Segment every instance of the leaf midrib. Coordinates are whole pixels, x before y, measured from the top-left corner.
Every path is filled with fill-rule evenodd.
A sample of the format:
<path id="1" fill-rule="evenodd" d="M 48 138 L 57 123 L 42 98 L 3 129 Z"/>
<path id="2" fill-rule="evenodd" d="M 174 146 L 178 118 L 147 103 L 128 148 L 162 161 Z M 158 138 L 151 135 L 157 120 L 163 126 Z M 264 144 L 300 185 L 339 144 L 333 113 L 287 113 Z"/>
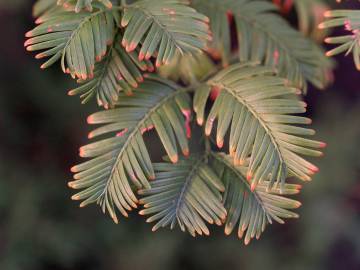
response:
<path id="1" fill-rule="evenodd" d="M 171 40 L 172 42 L 182 55 L 184 53 L 182 48 L 181 47 L 177 42 L 175 37 L 173 36 L 171 31 L 168 31 L 166 26 L 161 23 L 157 18 L 156 16 L 155 16 L 146 9 L 142 7 L 139 5 L 134 5 L 132 8 L 141 10 L 147 17 L 152 19 L 163 31 Z"/>
<path id="2" fill-rule="evenodd" d="M 139 131 L 141 126 L 149 119 L 151 115 L 155 112 L 169 100 L 172 99 L 179 94 L 188 91 L 188 89 L 181 88 L 176 90 L 170 95 L 166 96 L 156 104 L 156 106 L 149 110 L 144 116 L 142 120 L 138 122 L 136 126 L 131 128 L 132 131 L 130 133 L 127 138 L 125 143 L 124 144 L 115 161 L 110 174 L 108 178 L 106 186 L 103 193 L 99 196 L 99 197 L 103 196 L 108 189 L 109 183 L 113 180 L 113 176 L 116 168 L 129 144 L 130 144 L 133 138 Z"/>
<path id="3" fill-rule="evenodd" d="M 65 46 L 63 50 L 62 57 L 62 61 L 64 61 L 65 53 L 66 55 L 66 50 L 70 43 L 82 28 L 85 24 L 93 18 L 99 15 L 99 14 L 109 12 L 106 10 L 100 10 L 98 11 L 90 14 L 92 15 L 85 17 L 73 31 L 65 45 Z"/>
<path id="4" fill-rule="evenodd" d="M 235 173 L 248 190 L 249 194 L 252 194 L 255 198 L 256 200 L 262 208 L 265 213 L 267 213 L 267 208 L 266 210 L 265 204 L 262 200 L 260 195 L 258 194 L 256 190 L 252 191 L 250 186 L 248 182 L 242 174 L 235 168 L 233 164 L 229 162 L 226 158 L 219 154 L 218 153 L 210 152 L 209 155 L 210 155 L 217 160 L 222 163 L 234 173 Z"/>
<path id="5" fill-rule="evenodd" d="M 182 203 L 184 202 L 183 199 L 185 192 L 189 191 L 188 190 L 188 188 L 191 183 L 194 176 L 197 172 L 199 166 L 203 163 L 204 157 L 200 158 L 199 159 L 193 166 L 193 167 L 187 176 L 183 187 L 181 188 L 181 192 L 178 197 L 176 205 L 176 215 L 178 218 L 178 212 L 181 207 Z"/>
<path id="6" fill-rule="evenodd" d="M 281 150 L 279 145 L 276 139 L 272 133 L 270 128 L 267 125 L 267 124 L 256 111 L 245 99 L 238 95 L 229 87 L 219 82 L 214 81 L 211 84 L 220 88 L 221 89 L 225 90 L 229 93 L 248 109 L 252 114 L 259 122 L 264 129 L 266 133 L 269 137 L 277 152 L 279 157 L 280 163 L 281 164 L 285 163 L 283 159 Z"/>

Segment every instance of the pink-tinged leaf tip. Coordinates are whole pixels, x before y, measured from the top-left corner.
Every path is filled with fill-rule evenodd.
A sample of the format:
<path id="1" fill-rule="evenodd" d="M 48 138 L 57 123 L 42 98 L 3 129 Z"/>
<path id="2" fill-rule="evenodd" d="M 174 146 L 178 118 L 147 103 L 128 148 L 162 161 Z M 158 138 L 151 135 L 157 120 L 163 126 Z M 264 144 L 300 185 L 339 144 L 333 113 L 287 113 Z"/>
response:
<path id="1" fill-rule="evenodd" d="M 87 122 L 88 124 L 92 124 L 94 120 L 94 119 L 93 115 L 91 115 L 87 117 Z"/>
<path id="2" fill-rule="evenodd" d="M 43 21 L 41 17 L 40 17 L 35 20 L 35 24 L 39 24 L 43 23 Z"/>
<path id="3" fill-rule="evenodd" d="M 73 88 L 71 91 L 70 89 L 67 93 L 68 96 L 74 96 L 75 94 Z"/>
<path id="4" fill-rule="evenodd" d="M 42 53 L 38 54 L 34 57 L 37 59 L 40 59 L 46 57 L 46 55 Z"/>
<path id="5" fill-rule="evenodd" d="M 79 147 L 79 156 L 81 157 L 85 157 L 85 151 L 82 146 L 80 149 Z"/>
<path id="6" fill-rule="evenodd" d="M 222 220 L 215 220 L 215 224 L 218 226 L 222 226 L 223 225 L 221 221 Z"/>
<path id="7" fill-rule="evenodd" d="M 182 151 L 184 156 L 187 157 L 191 154 L 190 153 L 189 149 L 183 149 L 183 151 Z"/>
<path id="8" fill-rule="evenodd" d="M 121 26 L 124 27 L 126 27 L 128 23 L 127 21 L 123 20 L 121 22 Z"/>
<path id="9" fill-rule="evenodd" d="M 280 54 L 278 50 L 275 50 L 273 53 L 273 58 L 275 66 L 276 65 L 278 65 L 279 61 Z"/>
<path id="10" fill-rule="evenodd" d="M 313 165 L 309 168 L 313 173 L 315 173 L 319 172 L 319 168 Z"/>
<path id="11" fill-rule="evenodd" d="M 134 88 L 138 88 L 139 84 L 136 82 L 135 82 L 130 85 Z"/>
<path id="12" fill-rule="evenodd" d="M 67 183 L 68 187 L 73 188 L 74 187 L 74 183 L 73 182 L 69 182 Z"/>
<path id="13" fill-rule="evenodd" d="M 84 208 L 86 205 L 83 201 L 79 206 L 80 208 Z"/>
<path id="14" fill-rule="evenodd" d="M 130 51 L 134 51 L 136 49 L 137 45 L 135 42 L 131 42 L 129 49 L 130 47 Z"/>
<path id="15" fill-rule="evenodd" d="M 312 180 L 311 177 L 307 176 L 304 176 L 300 178 L 303 179 L 301 180 L 308 182 Z M 282 194 L 282 193 L 281 192 L 281 194 Z"/>
<path id="16" fill-rule="evenodd" d="M 179 155 L 172 155 L 174 156 L 170 156 L 170 158 L 171 162 L 175 164 L 176 163 L 177 163 L 179 159 L 178 156 Z"/>
<path id="17" fill-rule="evenodd" d="M 139 83 L 142 83 L 144 80 L 145 79 L 141 76 L 139 76 L 136 78 Z M 138 88 L 138 85 L 137 86 Z"/>
<path id="18" fill-rule="evenodd" d="M 252 178 L 253 176 L 253 173 L 250 171 L 248 172 L 246 177 L 249 182 Z"/>
<path id="19" fill-rule="evenodd" d="M 88 139 L 90 139 L 94 138 L 94 133 L 93 132 L 89 132 L 88 137 Z"/>
<path id="20" fill-rule="evenodd" d="M 143 61 L 145 57 L 145 55 L 141 50 L 138 57 L 139 61 Z"/>
<path id="21" fill-rule="evenodd" d="M 187 138 L 191 138 L 191 110 L 187 109 L 186 110 L 182 110 L 182 112 L 185 117 L 185 124 L 186 134 Z"/>
<path id="22" fill-rule="evenodd" d="M 232 233 L 232 229 L 226 226 L 224 232 L 226 236 L 228 236 Z"/>
<path id="23" fill-rule="evenodd" d="M 111 217 L 115 224 L 118 224 L 119 223 L 117 217 L 113 215 Z M 129 215 L 125 212 L 124 211 L 123 216 L 127 218 L 128 216 Z"/>
<path id="24" fill-rule="evenodd" d="M 324 23 L 321 23 L 318 25 L 318 29 L 324 29 L 325 28 Z"/>
<path id="25" fill-rule="evenodd" d="M 70 169 L 71 172 L 74 173 L 79 172 L 77 170 L 77 166 L 72 166 Z"/>
<path id="26" fill-rule="evenodd" d="M 70 198 L 73 200 L 80 200 L 80 197 L 78 195 L 74 195 Z"/>
<path id="27" fill-rule="evenodd" d="M 24 47 L 26 47 L 32 43 L 31 39 L 29 39 L 24 42 Z"/>
<path id="28" fill-rule="evenodd" d="M 213 87 L 211 91 L 210 98 L 212 101 L 215 101 L 219 94 L 221 89 L 218 87 Z"/>
<path id="29" fill-rule="evenodd" d="M 118 137 L 122 137 L 128 132 L 128 128 L 123 129 L 121 132 L 120 132 L 115 135 Z"/>
<path id="30" fill-rule="evenodd" d="M 332 16 L 332 14 L 331 10 L 326 11 L 324 13 L 324 17 L 326 17 L 327 18 Z"/>

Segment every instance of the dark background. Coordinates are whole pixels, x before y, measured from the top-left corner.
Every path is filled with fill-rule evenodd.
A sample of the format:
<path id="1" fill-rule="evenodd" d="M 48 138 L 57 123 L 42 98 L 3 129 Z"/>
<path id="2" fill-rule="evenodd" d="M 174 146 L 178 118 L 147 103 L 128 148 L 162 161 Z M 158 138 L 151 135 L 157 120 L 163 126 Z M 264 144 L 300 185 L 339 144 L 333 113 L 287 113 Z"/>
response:
<path id="1" fill-rule="evenodd" d="M 77 157 L 78 147 L 86 143 L 86 135 L 89 129 L 85 121 L 87 115 L 97 109 L 94 105 L 80 106 L 77 98 L 66 96 L 66 90 L 70 88 L 72 82 L 62 74 L 57 66 L 44 72 L 39 69 L 40 63 L 24 50 L 23 45 L 25 32 L 32 28 L 31 1 L 22 0 L 12 1 L 0 0 L 0 225 L 0 270 L 83 270 L 104 269 L 108 270 L 173 269 L 199 270 L 206 269 L 290 269 L 295 270 L 310 269 L 360 269 L 360 73 L 356 71 L 350 57 L 339 57 L 335 84 L 324 92 L 312 89 L 306 99 L 310 105 L 309 114 L 314 120 L 314 126 L 318 132 L 316 138 L 328 142 L 324 158 L 316 161 L 321 170 L 312 183 L 306 184 L 299 198 L 304 204 L 299 211 L 301 218 L 282 225 L 269 226 L 260 241 L 255 241 L 246 247 L 235 236 L 225 237 L 220 229 L 212 228 L 213 234 L 208 238 L 194 238 L 178 231 L 163 230 L 156 233 L 151 233 L 151 227 L 134 213 L 130 219 L 122 219 L 117 226 L 95 206 L 81 209 L 70 198 L 72 193 L 66 185 L 71 176 L 69 168 L 79 161 Z"/>

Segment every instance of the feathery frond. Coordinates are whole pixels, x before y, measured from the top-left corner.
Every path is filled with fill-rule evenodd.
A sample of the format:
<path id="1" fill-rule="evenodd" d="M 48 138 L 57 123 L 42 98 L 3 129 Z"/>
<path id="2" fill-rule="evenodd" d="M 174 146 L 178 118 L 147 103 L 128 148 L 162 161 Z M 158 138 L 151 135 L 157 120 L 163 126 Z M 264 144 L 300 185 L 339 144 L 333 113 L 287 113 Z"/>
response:
<path id="1" fill-rule="evenodd" d="M 56 12 L 46 13 L 36 21 L 41 24 L 26 34 L 28 40 L 24 43 L 28 51 L 36 51 L 41 50 L 43 51 L 35 56 L 38 59 L 50 57 L 40 68 L 46 68 L 50 66 L 60 59 L 63 72 L 69 73 L 74 77 L 85 80 L 94 76 L 93 71 L 94 71 L 95 61 L 100 61 L 105 55 L 107 50 L 107 46 L 113 43 L 115 25 L 119 15 L 117 12 L 105 9 L 102 5 L 97 5 L 97 9 L 92 12 L 85 12 L 75 13 L 62 9 L 56 10 Z"/>
<path id="2" fill-rule="evenodd" d="M 187 138 L 185 132 L 185 122 L 182 112 L 188 116 L 189 108 L 189 98 L 184 90 L 173 84 L 164 80 L 154 78 L 146 80 L 139 88 L 134 96 L 125 96 L 121 93 L 116 109 L 98 112 L 88 118 L 89 124 L 103 124 L 89 134 L 89 139 L 107 134 L 111 136 L 80 148 L 80 156 L 92 159 L 72 168 L 74 174 L 74 181 L 69 183 L 70 188 L 85 189 L 72 197 L 76 200 L 83 200 L 81 206 L 96 202 L 101 205 L 103 212 L 107 210 L 112 218 L 117 222 L 116 207 L 124 216 L 128 216 L 126 211 L 136 207 L 137 200 L 132 189 L 133 184 L 137 189 L 150 187 L 148 180 L 155 177 L 151 161 L 143 139 L 142 133 L 154 128 L 157 132 L 172 162 L 178 162 L 177 141 L 182 149 L 184 154 L 189 155 Z"/>
<path id="3" fill-rule="evenodd" d="M 100 63 L 95 63 L 94 77 L 84 81 L 80 81 L 81 85 L 75 89 L 69 91 L 69 95 L 76 95 L 80 94 L 83 104 L 89 101 L 92 97 L 96 96 L 97 102 L 99 106 L 104 106 L 106 109 L 115 105 L 119 97 L 119 92 L 123 91 L 127 95 L 133 95 L 133 89 L 138 87 L 138 84 L 144 81 L 142 72 L 147 71 L 152 72 L 154 68 L 153 64 L 148 60 L 138 61 L 138 52 L 134 51 L 134 52 L 127 53 L 124 48 L 120 45 L 121 35 L 122 34 L 118 33 L 115 41 L 109 49 L 106 56 Z"/>
<path id="4" fill-rule="evenodd" d="M 311 123 L 311 119 L 297 115 L 305 112 L 307 105 L 299 97 L 306 89 L 309 82 L 322 89 L 331 81 L 332 60 L 326 57 L 320 47 L 305 34 L 314 38 L 313 25 L 317 24 L 324 7 L 323 0 L 266 0 L 37 0 L 33 12 L 37 26 L 26 34 L 25 48 L 29 51 L 37 51 L 36 59 L 48 58 L 41 68 L 46 68 L 59 61 L 64 72 L 70 74 L 78 84 L 68 95 L 79 95 L 83 104 L 93 98 L 106 109 L 88 116 L 88 124 L 98 125 L 89 135 L 90 143 L 80 148 L 80 156 L 86 159 L 71 169 L 74 175 L 68 186 L 79 191 L 71 198 L 81 201 L 80 207 L 95 203 L 117 223 L 119 213 L 125 216 L 140 203 L 145 206 L 139 214 L 149 216 L 147 222 L 155 222 L 153 230 L 168 226 L 172 229 L 177 226 L 193 235 L 209 235 L 208 224 L 225 225 L 225 234 L 229 235 L 237 228 L 238 235 L 247 245 L 254 237 L 259 238 L 268 224 L 275 221 L 283 224 L 285 219 L 299 217 L 293 210 L 301 204 L 285 196 L 299 193 L 300 185 L 286 183 L 286 178 L 294 176 L 308 182 L 318 168 L 302 156 L 320 156 L 325 143 L 308 139 L 315 131 L 302 126 Z M 319 25 L 321 29 L 342 26 L 352 34 L 346 36 L 329 38 L 325 42 L 341 45 L 326 54 L 330 56 L 344 51 L 353 52 L 355 64 L 360 70 L 360 11 L 337 10 L 325 13 L 329 20 Z M 212 139 L 205 138 L 205 151 L 190 155 L 189 142 L 193 121 L 192 112 L 193 108 L 199 125 L 204 125 L 204 134 L 209 137 L 214 129 L 218 148 L 228 147 L 228 154 L 221 153 L 211 145 Z M 151 130 L 155 132 L 167 156 L 164 162 L 153 164 L 143 134 Z M 277 11 L 277 7 L 273 3 L 278 4 L 283 12 L 297 9 L 300 31 L 296 30 Z M 325 31 L 319 29 L 317 38 L 323 39 Z M 194 143 L 201 140 L 201 134 L 195 133 Z M 154 71 L 160 75 L 145 74 Z M 218 62 L 222 62 L 223 68 L 219 67 Z"/>
<path id="5" fill-rule="evenodd" d="M 233 20 L 236 28 L 239 45 L 239 58 L 241 62 L 252 61 L 260 61 L 266 65 L 275 67 L 279 70 L 279 74 L 285 77 L 299 88 L 306 90 L 306 81 L 309 81 L 319 88 L 323 88 L 329 83 L 329 70 L 331 67 L 331 62 L 323 54 L 322 49 L 309 39 L 303 36 L 289 25 L 285 20 L 275 13 L 276 9 L 275 5 L 266 1 L 230 0 L 219 1 L 215 0 L 193 0 L 193 5 L 197 10 L 210 17 L 211 29 L 213 33 L 213 41 L 212 48 L 220 53 L 225 65 L 229 64 L 230 56 L 232 52 L 231 47 L 232 43 L 230 31 L 231 20 Z"/>
<path id="6" fill-rule="evenodd" d="M 146 222 L 157 222 L 153 229 L 153 232 L 162 227 L 170 226 L 172 230 L 177 223 L 183 231 L 188 231 L 193 236 L 205 234 L 210 235 L 206 223 L 222 225 L 222 220 L 226 219 L 226 211 L 222 205 L 220 192 L 224 192 L 224 187 L 221 181 L 212 169 L 205 162 L 205 156 L 198 156 L 194 155 L 187 159 L 181 159 L 177 164 L 163 163 L 159 163 L 154 165 L 156 173 L 156 180 L 152 182 L 152 189 L 140 190 L 139 194 L 146 196 L 139 201 L 147 208 L 139 212 L 143 215 L 152 215 Z"/>
<path id="7" fill-rule="evenodd" d="M 274 189 L 269 194 L 266 190 L 267 182 L 260 183 L 254 191 L 251 190 L 246 178 L 247 167 L 235 166 L 230 156 L 220 153 L 211 152 L 211 156 L 212 166 L 222 180 L 225 186 L 225 191 L 223 201 L 228 214 L 225 224 L 225 234 L 230 235 L 238 223 L 238 237 L 243 238 L 246 245 L 250 243 L 251 239 L 255 237 L 259 239 L 265 228 L 268 223 L 272 224 L 273 220 L 282 224 L 285 218 L 298 218 L 297 214 L 291 211 L 301 206 L 300 202 L 284 197 L 279 194 L 290 195 L 299 193 L 300 185 L 289 184 L 285 184 L 282 194 L 279 188 Z"/>
<path id="8" fill-rule="evenodd" d="M 333 10 L 325 13 L 325 17 L 329 19 L 328 20 L 320 24 L 318 28 L 324 29 L 322 28 L 344 27 L 345 30 L 351 34 L 335 37 L 329 37 L 325 39 L 325 43 L 338 45 L 337 47 L 327 52 L 327 56 L 333 56 L 341 53 L 346 52 L 346 56 L 347 55 L 352 52 L 355 65 L 358 70 L 360 70 L 360 10 Z"/>
<path id="9" fill-rule="evenodd" d="M 151 56 L 156 56 L 156 66 L 170 62 L 177 52 L 182 54 L 187 53 L 199 52 L 206 47 L 206 43 L 209 38 L 208 18 L 195 10 L 187 6 L 188 1 L 180 0 L 158 0 L 158 1 L 144 0 L 135 2 L 135 3 L 129 6 L 125 7 L 124 14 L 121 21 L 121 25 L 126 28 L 122 43 L 128 52 L 133 51 L 141 42 L 141 47 L 139 59 L 150 59 Z"/>
<path id="10" fill-rule="evenodd" d="M 298 155 L 320 156 L 322 153 L 312 148 L 325 147 L 324 143 L 303 138 L 303 136 L 313 135 L 315 131 L 294 125 L 292 124 L 308 124 L 312 121 L 307 118 L 292 115 L 306 112 L 306 104 L 296 99 L 296 94 L 301 93 L 298 89 L 287 85 L 286 79 L 276 76 L 273 70 L 268 67 L 253 65 L 248 63 L 230 66 L 217 74 L 195 92 L 194 109 L 197 114 L 197 121 L 201 126 L 204 121 L 204 115 L 206 102 L 212 90 L 221 91 L 216 99 L 207 118 L 205 126 L 205 132 L 208 137 L 211 133 L 215 120 L 217 119 L 217 130 L 216 139 L 218 147 L 223 147 L 225 134 L 230 128 L 229 151 L 236 165 L 243 165 L 249 156 L 250 160 L 247 175 L 248 179 L 251 183 L 251 189 L 255 190 L 257 184 L 265 181 L 270 177 L 268 190 L 272 189 L 274 183 L 281 183 L 281 189 L 284 190 L 285 179 L 289 173 L 305 181 L 311 180 L 310 176 L 319 169 Z"/>

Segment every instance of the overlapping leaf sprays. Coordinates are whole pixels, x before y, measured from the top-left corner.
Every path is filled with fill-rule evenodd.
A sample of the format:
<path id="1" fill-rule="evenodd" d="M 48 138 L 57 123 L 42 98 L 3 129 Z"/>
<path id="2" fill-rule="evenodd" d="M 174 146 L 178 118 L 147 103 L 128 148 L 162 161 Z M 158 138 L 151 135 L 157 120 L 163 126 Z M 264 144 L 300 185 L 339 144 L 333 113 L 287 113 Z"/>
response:
<path id="1" fill-rule="evenodd" d="M 209 235 L 208 224 L 225 225 L 225 233 L 229 234 L 237 227 L 238 237 L 244 237 L 246 245 L 254 237 L 259 238 L 266 225 L 275 221 L 283 223 L 285 218 L 296 218 L 297 214 L 291 211 L 301 205 L 286 196 L 299 193 L 300 185 L 286 183 L 286 178 L 294 176 L 307 182 L 318 169 L 302 156 L 320 156 L 324 143 L 308 139 L 315 131 L 302 127 L 312 121 L 296 114 L 305 113 L 306 105 L 300 98 L 310 82 L 323 89 L 328 83 L 331 62 L 324 56 L 320 47 L 293 28 L 277 13 L 274 5 L 266 1 L 166 0 L 121 1 L 69 0 L 65 1 L 39 0 L 34 9 L 38 26 L 27 33 L 26 48 L 30 51 L 40 51 L 35 58 L 49 58 L 41 67 L 45 68 L 60 60 L 63 71 L 76 79 L 79 85 L 70 91 L 69 95 L 80 95 L 84 104 L 94 97 L 105 110 L 89 115 L 88 122 L 99 126 L 89 134 L 89 139 L 99 138 L 80 149 L 80 156 L 89 159 L 71 169 L 75 176 L 68 186 L 80 190 L 72 199 L 81 200 L 81 207 L 95 202 L 118 223 L 118 212 L 125 216 L 140 204 L 144 205 L 140 215 L 149 215 L 147 222 L 156 222 L 153 229 L 178 226 L 192 235 Z M 153 163 L 153 153 L 147 149 L 148 143 L 142 135 L 147 132 L 156 133 L 167 156 L 162 163 Z M 202 135 L 191 138 L 194 121 L 203 128 Z M 149 74 L 161 66 L 160 74 L 176 81 Z M 234 41 L 230 29 L 235 23 L 238 42 Z M 191 140 L 199 142 L 200 148 L 196 150 L 189 147 Z M 219 66 L 212 58 L 218 55 L 224 67 Z"/>

